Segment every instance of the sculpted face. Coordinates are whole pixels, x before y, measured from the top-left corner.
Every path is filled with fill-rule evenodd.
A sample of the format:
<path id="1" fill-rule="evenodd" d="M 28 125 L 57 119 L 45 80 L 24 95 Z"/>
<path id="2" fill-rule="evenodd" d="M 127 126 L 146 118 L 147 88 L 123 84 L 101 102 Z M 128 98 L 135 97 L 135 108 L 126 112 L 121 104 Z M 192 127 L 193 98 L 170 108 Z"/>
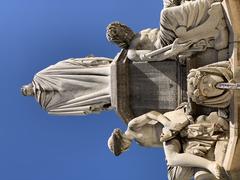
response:
<path id="1" fill-rule="evenodd" d="M 215 75 L 209 74 L 207 75 L 202 77 L 199 83 L 199 88 L 200 94 L 201 94 L 206 97 L 213 97 L 218 96 L 222 94 L 223 94 L 224 90 L 218 89 L 216 87 L 217 84 L 221 82 L 224 82 L 224 79 L 222 77 Z"/>
<path id="2" fill-rule="evenodd" d="M 131 144 L 131 140 L 130 140 L 122 133 L 120 129 L 114 129 L 113 133 L 112 134 L 108 140 L 108 147 L 110 150 L 110 151 L 114 153 L 114 155 L 118 156 L 123 152 L 127 150 L 129 149 L 127 148 L 129 148 Z"/>
<path id="3" fill-rule="evenodd" d="M 129 46 L 135 35 L 135 34 L 132 30 L 132 29 L 127 26 L 126 25 L 119 22 L 114 22 L 110 24 L 107 27 L 106 38 L 107 36 L 108 41 L 112 42 L 116 44 L 121 48 L 126 49 L 128 49 Z"/>
<path id="4" fill-rule="evenodd" d="M 30 84 L 22 86 L 21 90 L 22 94 L 22 95 L 27 96 L 33 96 L 34 94 L 33 86 L 30 82 Z"/>

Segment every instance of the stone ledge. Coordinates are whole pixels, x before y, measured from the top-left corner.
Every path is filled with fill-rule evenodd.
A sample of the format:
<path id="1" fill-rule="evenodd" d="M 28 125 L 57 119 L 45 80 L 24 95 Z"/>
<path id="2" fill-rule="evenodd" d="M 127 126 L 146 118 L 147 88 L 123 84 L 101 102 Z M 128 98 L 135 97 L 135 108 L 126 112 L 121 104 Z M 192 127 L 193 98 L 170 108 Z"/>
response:
<path id="1" fill-rule="evenodd" d="M 240 176 L 240 159 L 239 161 L 240 153 L 240 142 L 238 138 L 240 134 L 239 128 L 240 124 L 239 125 L 240 109 L 240 93 L 239 91 L 235 91 L 233 97 L 232 103 L 230 107 L 232 116 L 230 118 L 230 138 L 223 166 L 229 174 L 232 180 L 238 180 Z M 239 12 L 240 6 L 240 0 L 226 0 L 224 1 L 223 2 L 223 6 L 232 29 L 231 28 L 232 32 L 229 32 L 233 35 L 231 36 L 230 37 L 230 47 L 232 47 L 232 54 L 230 59 L 232 66 L 233 73 L 234 79 L 236 82 L 240 82 L 240 28 L 239 30 L 240 24 L 240 10 Z"/>

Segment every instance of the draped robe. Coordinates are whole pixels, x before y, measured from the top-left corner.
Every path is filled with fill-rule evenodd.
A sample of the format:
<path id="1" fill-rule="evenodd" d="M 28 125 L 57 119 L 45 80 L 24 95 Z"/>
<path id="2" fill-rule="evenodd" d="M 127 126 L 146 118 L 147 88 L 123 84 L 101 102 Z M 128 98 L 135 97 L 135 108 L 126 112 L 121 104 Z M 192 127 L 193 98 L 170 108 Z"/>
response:
<path id="1" fill-rule="evenodd" d="M 61 61 L 54 65 L 52 65 L 41 71 L 36 74 L 32 82 L 35 96 L 36 99 L 42 107 L 44 109 L 50 114 L 65 115 L 79 115 L 86 114 L 103 110 L 109 108 L 110 104 L 110 67 L 111 59 L 99 57 L 91 57 L 87 58 L 69 59 Z"/>

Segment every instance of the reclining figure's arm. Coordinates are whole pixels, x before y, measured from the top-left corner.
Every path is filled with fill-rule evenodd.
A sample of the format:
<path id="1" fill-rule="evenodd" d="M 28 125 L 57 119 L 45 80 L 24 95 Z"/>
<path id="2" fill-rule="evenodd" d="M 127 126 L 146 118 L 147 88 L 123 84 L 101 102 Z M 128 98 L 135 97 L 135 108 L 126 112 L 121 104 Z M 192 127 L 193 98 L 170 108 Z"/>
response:
<path id="1" fill-rule="evenodd" d="M 167 162 L 169 166 L 174 166 L 191 167 L 195 167 L 204 168 L 208 170 L 218 179 L 220 179 L 221 178 L 223 169 L 214 161 L 210 161 L 202 157 L 198 156 L 188 153 L 180 153 L 181 147 L 181 146 L 180 142 L 176 139 L 172 139 L 172 140 L 166 142 L 165 141 L 163 145 L 164 147 L 164 151 L 166 156 Z M 204 149 L 201 150 L 204 151 Z"/>

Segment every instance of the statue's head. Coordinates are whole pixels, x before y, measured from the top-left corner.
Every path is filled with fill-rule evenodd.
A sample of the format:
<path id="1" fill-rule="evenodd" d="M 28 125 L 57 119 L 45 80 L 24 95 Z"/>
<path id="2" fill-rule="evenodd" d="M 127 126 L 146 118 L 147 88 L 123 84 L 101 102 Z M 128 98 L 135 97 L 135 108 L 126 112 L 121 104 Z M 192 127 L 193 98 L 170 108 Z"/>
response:
<path id="1" fill-rule="evenodd" d="M 34 92 L 32 83 L 29 83 L 29 84 L 22 86 L 21 91 L 23 96 L 34 96 Z"/>
<path id="2" fill-rule="evenodd" d="M 113 152 L 115 156 L 119 156 L 122 152 L 127 151 L 131 144 L 131 140 L 127 138 L 125 134 L 119 129 L 114 129 L 114 130 L 111 136 L 109 137 L 108 142 L 108 146 L 110 150 L 111 151 Z"/>
<path id="3" fill-rule="evenodd" d="M 127 26 L 119 22 L 114 22 L 110 24 L 107 27 L 106 38 L 107 36 L 108 41 L 112 42 L 116 44 L 121 48 L 126 49 L 128 49 L 131 43 L 131 42 L 135 36 L 135 33 Z"/>

